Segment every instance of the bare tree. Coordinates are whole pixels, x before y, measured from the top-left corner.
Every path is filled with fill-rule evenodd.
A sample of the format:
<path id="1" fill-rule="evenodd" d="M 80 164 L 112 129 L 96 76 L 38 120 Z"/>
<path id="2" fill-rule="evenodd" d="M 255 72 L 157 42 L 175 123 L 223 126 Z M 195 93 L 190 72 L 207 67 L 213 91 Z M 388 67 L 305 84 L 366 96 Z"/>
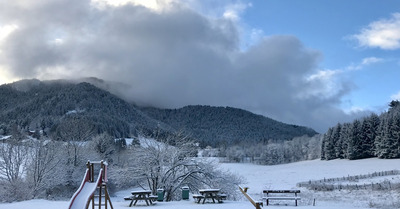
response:
<path id="1" fill-rule="evenodd" d="M 2 184 L 3 188 L 0 192 L 3 200 L 7 201 L 22 200 L 27 198 L 25 184 L 23 177 L 26 168 L 28 148 L 24 145 L 22 140 L 23 136 L 15 124 L 12 130 L 13 135 L 8 139 L 4 141 L 0 144 L 0 184 Z"/>
<path id="2" fill-rule="evenodd" d="M 106 133 L 103 133 L 99 135 L 93 137 L 92 141 L 90 142 L 91 146 L 92 147 L 93 147 L 101 159 L 107 161 L 108 163 L 112 163 L 113 161 L 112 156 L 116 151 L 116 147 L 115 143 L 114 138 Z"/>
<path id="3" fill-rule="evenodd" d="M 0 178 L 6 177 L 8 182 L 12 183 L 20 179 L 24 171 L 26 160 L 26 155 L 27 151 L 26 147 L 22 143 L 23 139 L 23 135 L 21 130 L 20 130 L 18 125 L 14 124 L 12 127 L 12 136 L 7 140 L 3 141 L 0 147 Z"/>
<path id="4" fill-rule="evenodd" d="M 157 189 L 163 188 L 165 192 L 165 200 L 170 201 L 175 199 L 179 199 L 179 192 L 182 186 L 189 186 L 191 190 L 196 190 L 207 187 L 213 187 L 217 186 L 222 188 L 222 184 L 218 183 L 223 182 L 233 187 L 241 182 L 239 178 L 232 178 L 232 176 L 217 170 L 210 162 L 205 162 L 195 157 L 194 154 L 197 153 L 197 148 L 194 143 L 183 136 L 167 137 L 166 139 L 152 140 L 149 139 L 143 140 L 140 146 L 134 148 L 132 152 L 132 158 L 134 174 L 134 179 L 144 188 L 149 188 L 155 193 Z M 222 181 L 224 180 L 231 179 L 227 181 Z"/>
<path id="5" fill-rule="evenodd" d="M 55 182 L 52 182 L 55 176 L 59 177 L 59 174 L 57 174 L 57 165 L 59 167 L 63 160 L 61 149 L 62 149 L 61 143 L 49 140 L 37 140 L 29 142 L 30 152 L 29 150 L 30 162 L 27 168 L 27 173 L 26 177 L 32 191 L 32 195 L 34 198 L 38 196 L 43 192 L 45 188 L 51 187 Z"/>
<path id="6" fill-rule="evenodd" d="M 90 140 L 94 133 L 94 126 L 91 122 L 80 117 L 72 117 L 65 119 L 65 121 L 58 126 L 56 130 L 56 139 L 68 142 L 68 164 L 72 164 L 74 166 L 79 166 L 78 159 L 80 156 L 80 151 L 82 148 L 84 142 Z"/>
<path id="7" fill-rule="evenodd" d="M 5 178 L 9 183 L 13 183 L 21 178 L 25 170 L 26 157 L 27 149 L 26 147 L 22 145 L 22 142 L 12 137 L 8 140 L 0 145 L 0 178 Z"/>

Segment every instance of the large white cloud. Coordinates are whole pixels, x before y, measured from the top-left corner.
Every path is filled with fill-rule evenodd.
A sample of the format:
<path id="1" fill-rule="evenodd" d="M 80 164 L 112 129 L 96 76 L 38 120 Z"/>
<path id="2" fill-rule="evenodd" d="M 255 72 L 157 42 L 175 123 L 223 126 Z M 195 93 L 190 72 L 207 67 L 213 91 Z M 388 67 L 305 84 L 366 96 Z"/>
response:
<path id="1" fill-rule="evenodd" d="M 347 115 L 337 107 L 342 97 L 352 89 L 351 82 L 341 80 L 334 76 L 328 77 L 318 73 L 318 65 L 322 57 L 320 52 L 305 47 L 296 37 L 279 35 L 261 38 L 246 50 L 241 49 L 241 30 L 238 18 L 224 17 L 228 10 L 237 15 L 249 4 L 235 7 L 230 3 L 222 7 L 220 15 L 205 15 L 204 8 L 198 6 L 202 1 L 188 1 L 184 4 L 177 1 L 164 2 L 165 10 L 152 6 L 122 3 L 117 6 L 94 4 L 88 0 L 46 0 L 39 4 L 29 5 L 29 1 L 12 1 L 0 7 L 0 22 L 18 26 L 0 46 L 4 55 L 0 60 L 0 66 L 6 65 L 7 73 L 20 78 L 37 77 L 41 79 L 68 78 L 92 76 L 126 84 L 124 88 L 116 91 L 126 98 L 139 104 L 170 108 L 193 104 L 232 106 L 246 109 L 285 122 L 309 126 L 323 132 L 329 126 L 335 125 L 338 121 L 349 120 L 355 115 Z M 195 8 L 201 8 L 202 12 L 198 12 Z"/>
<path id="2" fill-rule="evenodd" d="M 400 48 L 400 13 L 394 13 L 391 18 L 387 19 L 378 20 L 371 23 L 366 27 L 362 29 L 360 33 L 352 36 L 359 42 L 359 45 L 364 47 L 379 48 L 386 50 L 394 50 Z"/>

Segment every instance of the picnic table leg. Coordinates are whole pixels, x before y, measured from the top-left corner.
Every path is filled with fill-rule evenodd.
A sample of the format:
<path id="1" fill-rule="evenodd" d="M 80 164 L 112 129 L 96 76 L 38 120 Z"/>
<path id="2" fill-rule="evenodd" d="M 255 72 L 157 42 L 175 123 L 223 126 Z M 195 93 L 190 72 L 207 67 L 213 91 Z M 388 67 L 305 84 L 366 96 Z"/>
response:
<path id="1" fill-rule="evenodd" d="M 150 197 L 147 195 L 145 195 L 143 196 L 146 202 L 147 206 L 149 206 L 151 203 Z M 150 204 L 149 203 L 148 201 L 150 201 Z"/>
<path id="2" fill-rule="evenodd" d="M 136 206 L 136 204 L 138 201 L 138 199 L 136 199 L 134 203 L 134 206 Z"/>
<path id="3" fill-rule="evenodd" d="M 134 201 L 134 200 L 133 196 L 132 199 L 129 205 L 129 207 L 131 207 Z"/>

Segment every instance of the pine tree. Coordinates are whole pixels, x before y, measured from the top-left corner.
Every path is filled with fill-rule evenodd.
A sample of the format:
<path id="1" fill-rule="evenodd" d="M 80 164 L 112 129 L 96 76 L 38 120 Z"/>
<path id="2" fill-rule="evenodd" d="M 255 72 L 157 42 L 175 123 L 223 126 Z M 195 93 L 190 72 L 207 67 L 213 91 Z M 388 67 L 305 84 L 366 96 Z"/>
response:
<path id="1" fill-rule="evenodd" d="M 342 150 L 342 144 L 343 142 L 341 137 L 340 137 L 342 129 L 342 126 L 339 122 L 334 128 L 332 136 L 334 144 L 335 155 L 335 159 L 338 158 L 340 158 Z"/>
<path id="2" fill-rule="evenodd" d="M 342 126 L 339 139 L 341 143 L 340 142 L 340 147 L 337 148 L 340 149 L 339 154 L 339 156 L 337 156 L 341 159 L 345 159 L 348 158 L 348 151 L 347 153 L 348 146 L 348 142 L 351 137 L 350 138 L 352 128 L 350 127 L 352 126 L 351 123 L 344 123 Z"/>
<path id="3" fill-rule="evenodd" d="M 352 160 L 361 158 L 360 157 L 360 153 L 362 152 L 361 143 L 361 123 L 359 120 L 355 120 L 352 125 L 350 138 L 349 140 L 347 152 L 348 152 L 348 159 Z"/>
<path id="4" fill-rule="evenodd" d="M 325 148 L 326 134 L 324 134 L 322 138 L 321 147 L 321 155 L 320 153 L 321 157 L 321 160 L 326 160 Z"/>
<path id="5" fill-rule="evenodd" d="M 381 115 L 381 118 L 380 123 L 378 127 L 378 133 L 375 139 L 374 146 L 375 144 L 375 156 L 379 157 L 380 158 L 384 158 L 386 155 L 388 148 L 386 147 L 387 145 L 386 140 L 387 142 L 388 128 L 388 121 L 389 121 L 388 117 L 388 113 L 385 113 Z"/>
<path id="6" fill-rule="evenodd" d="M 359 133 L 360 139 L 359 144 L 360 142 L 360 149 L 359 158 L 368 158 L 373 156 L 374 150 L 374 142 L 376 135 L 376 128 L 376 124 L 373 124 L 372 117 L 367 117 L 369 118 L 364 118 L 361 125 L 361 132 Z"/>
<path id="7" fill-rule="evenodd" d="M 383 130 L 381 134 L 381 136 L 379 144 L 379 153 L 378 157 L 388 159 L 395 157 L 393 152 L 396 146 L 394 135 L 393 125 L 395 124 L 393 115 L 389 114 L 387 118 L 384 123 Z"/>
<path id="8" fill-rule="evenodd" d="M 383 158 L 387 159 L 392 158 L 399 158 L 400 156 L 400 106 L 398 101 L 392 101 L 390 105 L 389 111 L 381 116 L 381 124 L 379 127 L 379 134 L 376 138 L 375 142 L 376 150 L 376 154 L 379 158 Z"/>
<path id="9" fill-rule="evenodd" d="M 325 134 L 324 139 L 324 144 L 325 158 L 326 160 L 330 160 L 335 159 L 336 155 L 335 154 L 335 143 L 333 137 L 333 128 L 329 128 L 327 133 Z"/>
<path id="10" fill-rule="evenodd" d="M 390 142 L 391 142 L 390 147 L 390 158 L 399 158 L 400 156 L 400 133 L 400 113 L 398 112 L 396 112 L 393 116 L 390 132 L 391 139 Z"/>
<path id="11" fill-rule="evenodd" d="M 371 114 L 371 115 L 368 119 L 368 126 L 369 128 L 366 133 L 366 137 L 368 138 L 367 142 L 369 147 L 367 148 L 369 149 L 366 153 L 366 154 L 368 157 L 372 157 L 376 156 L 375 153 L 376 148 L 375 145 L 375 141 L 377 136 L 379 132 L 380 119 L 379 118 L 376 114 Z"/>

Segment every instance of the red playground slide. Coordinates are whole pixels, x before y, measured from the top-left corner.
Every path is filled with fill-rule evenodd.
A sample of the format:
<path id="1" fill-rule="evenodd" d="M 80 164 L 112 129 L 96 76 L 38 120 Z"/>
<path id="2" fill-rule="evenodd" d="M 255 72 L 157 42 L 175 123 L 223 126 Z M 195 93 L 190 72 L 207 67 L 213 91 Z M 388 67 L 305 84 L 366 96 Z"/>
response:
<path id="1" fill-rule="evenodd" d="M 99 162 L 91 162 L 89 161 L 87 165 L 88 167 L 86 170 L 85 175 L 81 184 L 77 191 L 75 192 L 70 201 L 69 209 L 87 209 L 92 199 L 92 205 L 94 202 L 94 194 L 96 189 L 100 188 L 100 195 L 102 186 L 105 188 L 104 197 L 105 198 L 103 201 L 107 202 L 107 197 L 112 209 L 113 208 L 106 189 L 105 184 L 107 180 L 106 177 L 106 164 L 101 161 L 102 166 L 100 170 L 96 181 L 94 181 L 93 176 L 93 164 Z M 101 198 L 101 195 L 98 196 Z M 98 201 L 101 202 L 101 199 Z"/>

